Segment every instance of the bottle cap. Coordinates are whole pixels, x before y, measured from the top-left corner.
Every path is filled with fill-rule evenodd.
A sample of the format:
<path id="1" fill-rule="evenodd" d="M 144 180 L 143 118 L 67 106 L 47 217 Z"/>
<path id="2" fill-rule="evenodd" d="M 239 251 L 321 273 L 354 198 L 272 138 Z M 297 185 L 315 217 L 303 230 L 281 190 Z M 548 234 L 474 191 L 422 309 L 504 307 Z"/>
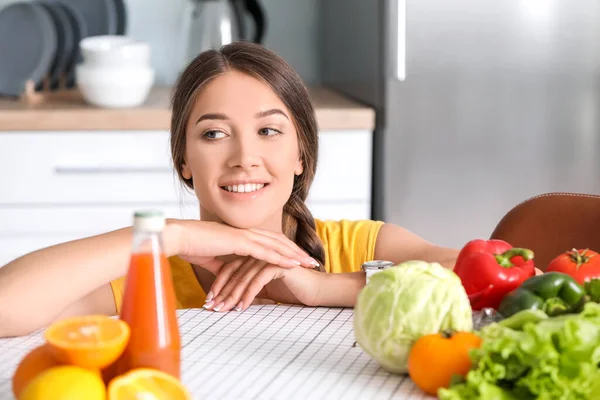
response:
<path id="1" fill-rule="evenodd" d="M 164 228 L 166 224 L 166 220 L 163 212 L 154 210 L 149 210 L 147 211 L 136 211 L 134 214 L 134 222 L 133 226 L 135 231 L 154 232 L 161 232 Z"/>
<path id="2" fill-rule="evenodd" d="M 376 273 L 388 268 L 394 266 L 394 262 L 383 260 L 372 260 L 374 261 L 369 261 L 362 264 L 362 269 L 366 274 L 366 283 L 368 284 L 371 276 Z"/>

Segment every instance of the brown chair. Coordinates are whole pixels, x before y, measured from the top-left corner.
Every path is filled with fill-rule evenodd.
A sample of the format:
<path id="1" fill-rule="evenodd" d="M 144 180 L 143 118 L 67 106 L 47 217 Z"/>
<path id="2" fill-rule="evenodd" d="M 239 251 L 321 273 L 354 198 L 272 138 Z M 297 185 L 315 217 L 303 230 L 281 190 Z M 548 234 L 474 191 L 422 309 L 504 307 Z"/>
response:
<path id="1" fill-rule="evenodd" d="M 600 252 L 600 196 L 596 195 L 569 193 L 546 193 L 529 199 L 519 204 L 507 213 L 498 224 L 492 234 L 490 238 L 505 240 L 514 247 L 522 247 L 531 249 L 535 254 L 534 258 L 536 267 L 544 271 L 551 260 L 561 253 L 574 248 L 583 249 L 587 248 Z"/>

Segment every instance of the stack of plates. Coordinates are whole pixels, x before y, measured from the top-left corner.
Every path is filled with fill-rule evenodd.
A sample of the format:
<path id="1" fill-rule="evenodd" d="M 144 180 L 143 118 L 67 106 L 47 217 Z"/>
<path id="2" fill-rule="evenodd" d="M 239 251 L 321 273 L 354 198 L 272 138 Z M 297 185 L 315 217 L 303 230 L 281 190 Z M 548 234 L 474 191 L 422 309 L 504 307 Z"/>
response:
<path id="1" fill-rule="evenodd" d="M 19 96 L 24 92 L 26 81 L 31 81 L 39 88 L 43 87 L 53 89 L 64 87 L 73 87 L 75 83 L 75 65 L 80 61 L 79 43 L 84 37 L 104 35 L 124 35 L 126 31 L 126 11 L 124 0 L 39 0 L 32 2 L 17 2 L 0 9 L 0 96 Z"/>

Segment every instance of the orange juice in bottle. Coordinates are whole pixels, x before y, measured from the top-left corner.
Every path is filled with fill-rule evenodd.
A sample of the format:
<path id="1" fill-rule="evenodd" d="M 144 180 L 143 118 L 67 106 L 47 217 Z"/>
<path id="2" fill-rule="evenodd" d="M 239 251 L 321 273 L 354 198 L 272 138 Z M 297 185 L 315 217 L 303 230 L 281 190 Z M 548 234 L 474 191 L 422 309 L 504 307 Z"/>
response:
<path id="1" fill-rule="evenodd" d="M 150 368 L 159 369 L 180 379 L 180 355 L 181 351 L 180 336 L 176 312 L 176 301 L 169 263 L 163 250 L 162 239 L 162 232 L 165 225 L 165 217 L 161 212 L 136 212 L 134 216 L 133 246 L 128 273 L 126 279 L 124 295 L 120 318 L 129 324 L 131 331 L 130 340 L 123 354 L 116 364 L 116 373 L 121 374 L 133 368 Z"/>

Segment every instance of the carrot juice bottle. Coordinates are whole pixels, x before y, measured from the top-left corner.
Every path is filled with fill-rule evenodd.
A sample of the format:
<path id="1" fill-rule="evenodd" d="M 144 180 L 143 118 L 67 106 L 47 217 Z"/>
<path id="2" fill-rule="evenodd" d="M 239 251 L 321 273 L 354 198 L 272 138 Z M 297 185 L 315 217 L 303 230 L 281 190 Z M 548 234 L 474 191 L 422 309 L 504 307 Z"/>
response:
<path id="1" fill-rule="evenodd" d="M 181 351 L 180 336 L 176 312 L 176 301 L 169 263 L 163 250 L 162 239 L 162 232 L 165 225 L 165 218 L 161 212 L 136 212 L 134 216 L 132 253 L 126 281 L 120 318 L 129 324 L 131 331 L 130 340 L 121 358 L 117 362 L 116 371 L 119 375 L 133 368 L 150 368 L 159 369 L 180 379 L 180 355 Z"/>

